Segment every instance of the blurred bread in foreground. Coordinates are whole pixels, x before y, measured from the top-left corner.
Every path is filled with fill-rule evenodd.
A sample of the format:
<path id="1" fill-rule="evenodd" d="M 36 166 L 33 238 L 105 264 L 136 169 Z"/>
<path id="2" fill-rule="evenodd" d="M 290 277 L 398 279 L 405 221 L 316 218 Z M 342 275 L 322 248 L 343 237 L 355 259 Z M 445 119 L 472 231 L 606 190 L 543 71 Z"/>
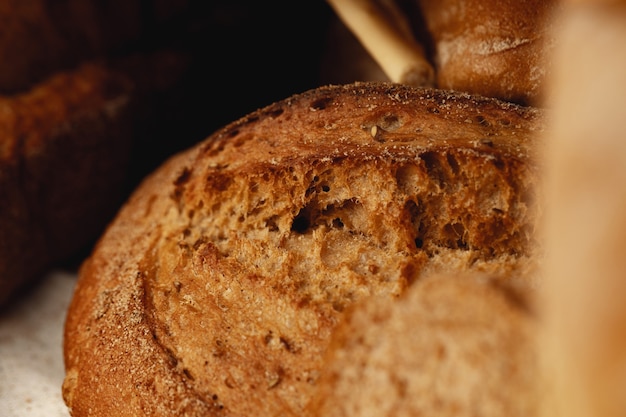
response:
<path id="1" fill-rule="evenodd" d="M 545 416 L 582 417 L 613 417 L 626 415 L 626 302 L 626 255 L 626 105 L 626 1 L 589 2 L 585 1 L 566 2 L 556 35 L 560 41 L 554 59 L 554 75 L 550 77 L 549 104 L 553 111 L 551 133 L 546 138 L 546 206 L 545 237 L 548 256 L 546 270 L 546 294 L 541 306 L 545 317 L 545 358 L 546 374 L 555 377 L 554 401 L 546 411 Z"/>

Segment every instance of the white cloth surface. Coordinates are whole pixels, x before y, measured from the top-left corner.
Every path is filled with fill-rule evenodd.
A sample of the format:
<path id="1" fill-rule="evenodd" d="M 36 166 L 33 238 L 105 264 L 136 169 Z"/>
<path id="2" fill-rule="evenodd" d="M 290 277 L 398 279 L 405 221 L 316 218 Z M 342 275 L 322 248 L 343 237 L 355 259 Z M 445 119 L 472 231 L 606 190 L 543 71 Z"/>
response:
<path id="1" fill-rule="evenodd" d="M 76 275 L 68 272 L 56 271 L 46 276 L 38 286 L 9 308 L 0 311 L 0 415 L 11 417 L 69 417 L 69 412 L 62 399 L 61 388 L 64 375 L 64 368 L 62 352 L 63 328 L 66 312 L 76 280 Z"/>

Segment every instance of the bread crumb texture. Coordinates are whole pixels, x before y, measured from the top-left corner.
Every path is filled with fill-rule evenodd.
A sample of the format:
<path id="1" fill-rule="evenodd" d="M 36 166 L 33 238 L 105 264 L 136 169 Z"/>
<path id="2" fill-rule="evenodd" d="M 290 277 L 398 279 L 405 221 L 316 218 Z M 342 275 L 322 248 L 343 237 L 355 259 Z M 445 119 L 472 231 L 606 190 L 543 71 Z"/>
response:
<path id="1" fill-rule="evenodd" d="M 241 416 L 260 415 L 310 415 L 308 405 L 316 390 L 333 332 L 351 306 L 372 298 L 395 299 L 429 275 L 458 271 L 472 271 L 498 277 L 498 286 L 516 294 L 517 304 L 527 306 L 534 282 L 539 250 L 534 232 L 538 217 L 536 186 L 539 168 L 535 163 L 536 138 L 543 128 L 543 115 L 537 110 L 468 95 L 380 83 L 361 83 L 321 87 L 265 107 L 223 128 L 193 148 L 171 158 L 136 190 L 83 266 L 66 323 L 65 350 L 67 373 L 63 395 L 74 416 L 207 415 Z"/>

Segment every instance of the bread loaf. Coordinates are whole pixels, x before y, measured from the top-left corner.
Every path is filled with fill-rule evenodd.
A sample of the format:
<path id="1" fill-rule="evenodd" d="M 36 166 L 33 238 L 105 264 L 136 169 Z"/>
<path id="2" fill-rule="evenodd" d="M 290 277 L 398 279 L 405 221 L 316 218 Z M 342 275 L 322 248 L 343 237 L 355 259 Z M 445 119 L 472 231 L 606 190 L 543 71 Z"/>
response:
<path id="1" fill-rule="evenodd" d="M 530 294 L 538 247 L 533 233 L 538 218 L 536 187 L 540 171 L 535 161 L 536 137 L 545 127 L 542 112 L 491 99 L 383 83 L 359 83 L 350 85 L 321 87 L 278 101 L 224 127 L 194 147 L 171 158 L 144 181 L 125 204 L 82 267 L 66 321 L 64 345 L 66 373 L 62 394 L 73 416 L 260 415 L 303 415 L 316 387 L 331 334 L 348 307 L 371 296 L 394 298 L 425 276 L 444 271 L 475 271 L 503 276 L 498 285 L 513 289 L 522 298 Z"/>
<path id="2" fill-rule="evenodd" d="M 554 0 L 494 1 L 468 0 L 418 0 L 424 27 L 419 29 L 427 33 L 428 39 L 424 42 L 432 42 L 432 49 L 439 88 L 453 89 L 526 104 L 539 105 L 543 98 L 545 79 L 550 67 L 549 62 L 550 51 L 553 47 L 553 17 L 559 2 Z"/>
<path id="3" fill-rule="evenodd" d="M 88 63 L 74 70 L 55 75 L 24 94 L 0 97 L 0 213 L 0 305 L 8 300 L 16 290 L 39 275 L 54 262 L 69 256 L 92 240 L 114 213 L 124 197 L 123 188 L 131 146 L 131 127 L 128 113 L 131 99 L 132 86 L 127 78 L 98 64 Z"/>

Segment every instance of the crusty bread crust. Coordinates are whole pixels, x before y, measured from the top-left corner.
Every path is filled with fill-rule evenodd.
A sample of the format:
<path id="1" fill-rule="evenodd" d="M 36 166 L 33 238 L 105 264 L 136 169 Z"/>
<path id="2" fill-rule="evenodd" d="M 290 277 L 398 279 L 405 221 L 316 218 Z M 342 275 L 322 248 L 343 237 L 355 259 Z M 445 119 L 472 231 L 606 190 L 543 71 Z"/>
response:
<path id="1" fill-rule="evenodd" d="M 501 284 L 516 290 L 522 298 L 529 292 L 537 247 L 533 231 L 537 220 L 536 190 L 540 170 L 534 162 L 535 138 L 544 127 L 542 112 L 491 99 L 383 83 L 359 83 L 350 85 L 321 87 L 265 107 L 223 128 L 192 149 L 175 156 L 145 180 L 126 203 L 82 268 L 66 321 L 64 398 L 74 416 L 207 415 L 303 415 L 315 388 L 331 333 L 347 307 L 369 296 L 397 297 L 413 282 L 437 271 L 474 270 L 511 276 Z"/>

